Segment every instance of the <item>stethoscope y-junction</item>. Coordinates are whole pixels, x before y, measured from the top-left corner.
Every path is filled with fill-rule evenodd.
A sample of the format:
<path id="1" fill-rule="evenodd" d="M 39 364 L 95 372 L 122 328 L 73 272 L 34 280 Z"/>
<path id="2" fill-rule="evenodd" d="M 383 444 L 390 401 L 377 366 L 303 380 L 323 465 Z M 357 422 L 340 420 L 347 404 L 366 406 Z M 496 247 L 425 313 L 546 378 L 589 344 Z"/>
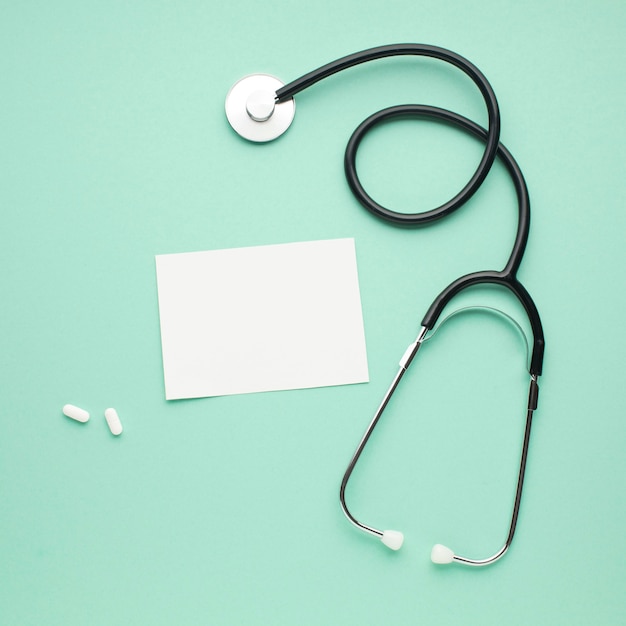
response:
<path id="1" fill-rule="evenodd" d="M 493 284 L 506 288 L 520 301 L 528 317 L 533 336 L 529 370 L 530 378 L 526 422 L 517 485 L 509 531 L 503 546 L 493 556 L 477 560 L 458 555 L 439 543 L 432 548 L 431 559 L 437 563 L 457 562 L 477 566 L 492 564 L 503 556 L 512 543 L 519 512 L 533 415 L 538 400 L 538 379 L 541 374 L 544 351 L 544 338 L 540 317 L 531 296 L 516 277 L 528 240 L 530 221 L 529 194 L 522 172 L 510 152 L 499 142 L 500 128 L 499 107 L 492 87 L 479 69 L 460 55 L 439 47 L 417 44 L 400 44 L 373 48 L 344 57 L 321 67 L 285 85 L 270 75 L 258 74 L 245 77 L 233 86 L 226 99 L 226 114 L 231 125 L 241 136 L 252 141 L 265 142 L 280 136 L 290 125 L 295 113 L 294 96 L 323 79 L 341 71 L 365 62 L 387 57 L 409 55 L 430 57 L 449 63 L 462 71 L 475 83 L 483 97 L 488 112 L 488 125 L 486 129 L 457 113 L 437 107 L 411 104 L 390 107 L 373 114 L 356 129 L 347 145 L 344 163 L 346 177 L 351 190 L 362 205 L 380 218 L 398 224 L 411 226 L 420 225 L 440 219 L 462 206 L 480 187 L 497 157 L 504 164 L 515 186 L 518 204 L 518 220 L 516 238 L 509 258 L 501 270 L 488 270 L 467 274 L 452 282 L 435 299 L 426 313 L 415 341 L 409 345 L 400 362 L 398 371 L 352 457 L 341 482 L 340 501 L 343 511 L 350 522 L 359 529 L 380 538 L 385 545 L 395 550 L 401 547 L 404 537 L 399 531 L 378 529 L 360 522 L 350 511 L 346 503 L 346 487 L 356 464 L 392 396 L 423 342 L 429 338 L 445 307 L 456 295 L 470 287 L 483 284 Z M 485 149 L 477 168 L 463 189 L 447 202 L 432 210 L 412 214 L 396 212 L 383 207 L 369 196 L 360 182 L 355 164 L 357 151 L 364 136 L 379 123 L 400 118 L 425 118 L 451 125 L 485 142 Z"/>

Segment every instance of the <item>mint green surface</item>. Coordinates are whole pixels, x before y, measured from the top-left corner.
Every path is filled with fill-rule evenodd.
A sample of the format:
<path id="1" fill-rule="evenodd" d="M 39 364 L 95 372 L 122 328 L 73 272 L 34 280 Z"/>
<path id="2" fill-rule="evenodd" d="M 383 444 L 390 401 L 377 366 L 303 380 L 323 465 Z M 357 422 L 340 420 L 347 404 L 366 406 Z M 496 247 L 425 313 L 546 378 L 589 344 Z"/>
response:
<path id="1" fill-rule="evenodd" d="M 319 2 L 88 1 L 0 2 L 0 284 L 2 320 L 0 351 L 0 623 L 4 626 L 206 625 L 623 624 L 626 619 L 625 517 L 626 427 L 624 396 L 626 227 L 624 165 L 626 159 L 625 4 L 617 0 L 437 2 L 350 0 Z M 533 215 L 530 242 L 519 274 L 541 311 L 548 345 L 518 531 L 509 555 L 491 568 L 436 567 L 429 562 L 430 547 L 438 541 L 478 559 L 497 551 L 506 536 L 518 462 L 527 389 L 523 348 L 509 324 L 482 314 L 459 316 L 424 346 L 356 469 L 347 497 L 355 514 L 374 526 L 405 531 L 405 545 L 397 554 L 352 528 L 341 513 L 337 495 L 342 472 L 432 299 L 450 281 L 466 272 L 503 267 L 513 239 L 516 209 L 512 185 L 498 164 L 476 197 L 454 216 L 419 231 L 394 228 L 367 214 L 352 197 L 343 177 L 343 148 L 357 123 L 381 107 L 412 101 L 448 107 L 485 123 L 484 107 L 472 84 L 455 69 L 424 59 L 385 60 L 333 77 L 298 96 L 295 123 L 281 140 L 263 147 L 246 143 L 230 130 L 222 108 L 230 85 L 247 73 L 268 72 L 288 81 L 332 59 L 370 46 L 409 41 L 446 46 L 473 60 L 490 79 L 502 107 L 502 140 L 520 162 L 531 192 Z M 172 402 L 164 400 L 154 254 L 355 236 L 371 379 L 363 385 Z M 371 195 L 397 209 L 428 209 L 454 195 L 470 174 L 482 150 L 476 141 L 430 122 L 402 122 L 376 131 L 362 146 L 358 168 Z M 109 434 L 102 414 L 109 405 L 118 409 L 125 431 L 118 439 Z M 88 424 L 74 423 L 60 413 L 68 401 L 92 412 Z M 488 289 L 471 294 L 477 301 L 516 309 L 508 297 Z"/>

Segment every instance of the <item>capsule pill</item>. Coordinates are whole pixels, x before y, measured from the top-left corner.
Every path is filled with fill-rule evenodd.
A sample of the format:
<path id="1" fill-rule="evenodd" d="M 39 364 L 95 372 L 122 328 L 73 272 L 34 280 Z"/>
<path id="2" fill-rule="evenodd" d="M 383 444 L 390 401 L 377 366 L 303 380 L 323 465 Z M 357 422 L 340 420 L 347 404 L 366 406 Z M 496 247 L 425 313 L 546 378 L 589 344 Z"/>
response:
<path id="1" fill-rule="evenodd" d="M 121 434 L 123 429 L 121 423 L 119 416 L 117 412 L 114 408 L 109 408 L 105 410 L 105 418 L 112 434 L 117 436 Z"/>
<path id="2" fill-rule="evenodd" d="M 80 422 L 84 423 L 88 421 L 90 416 L 87 411 L 76 406 L 69 404 L 64 405 L 62 410 L 63 414 L 70 418 Z"/>

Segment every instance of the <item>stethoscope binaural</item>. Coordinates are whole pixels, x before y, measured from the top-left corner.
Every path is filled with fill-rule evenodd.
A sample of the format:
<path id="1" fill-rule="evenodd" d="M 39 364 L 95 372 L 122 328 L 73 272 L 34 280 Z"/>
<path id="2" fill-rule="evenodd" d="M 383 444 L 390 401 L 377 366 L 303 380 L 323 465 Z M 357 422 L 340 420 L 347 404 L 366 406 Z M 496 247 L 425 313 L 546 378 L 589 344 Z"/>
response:
<path id="1" fill-rule="evenodd" d="M 400 105 L 381 110 L 368 118 L 355 130 L 346 148 L 344 164 L 347 181 L 353 193 L 364 207 L 382 219 L 401 225 L 420 225 L 442 218 L 462 206 L 477 190 L 485 179 L 496 157 L 504 164 L 515 186 L 518 204 L 518 220 L 517 231 L 511 255 L 501 271 L 488 270 L 467 274 L 452 282 L 434 300 L 423 319 L 416 340 L 408 346 L 399 364 L 399 369 L 352 457 L 344 474 L 340 489 L 340 501 L 343 512 L 353 525 L 365 532 L 378 537 L 389 548 L 396 550 L 402 546 L 403 533 L 393 530 L 380 530 L 357 520 L 348 508 L 345 499 L 346 486 L 357 462 L 375 427 L 422 343 L 428 339 L 446 305 L 458 294 L 469 287 L 481 284 L 494 284 L 508 289 L 521 303 L 528 317 L 533 335 L 529 372 L 530 380 L 526 422 L 515 498 L 509 531 L 503 547 L 490 557 L 478 560 L 460 556 L 439 543 L 432 548 L 431 557 L 433 562 L 441 564 L 455 562 L 478 566 L 492 564 L 506 553 L 513 539 L 520 507 L 533 413 L 537 407 L 538 391 L 538 378 L 541 374 L 545 343 L 541 321 L 536 307 L 528 292 L 516 277 L 528 240 L 530 221 L 530 208 L 528 191 L 522 172 L 510 152 L 499 142 L 500 126 L 499 108 L 492 88 L 480 70 L 467 60 L 454 52 L 438 47 L 419 44 L 399 44 L 373 48 L 344 57 L 321 67 L 285 85 L 274 77 L 264 74 L 251 75 L 242 79 L 233 86 L 226 99 L 226 114 L 231 125 L 238 134 L 251 141 L 264 142 L 277 138 L 288 129 L 295 114 L 294 96 L 323 79 L 340 71 L 368 61 L 388 57 L 404 55 L 426 56 L 452 64 L 472 79 L 483 96 L 488 112 L 487 130 L 453 111 L 425 105 Z M 396 212 L 383 207 L 370 197 L 361 184 L 356 169 L 356 154 L 363 137 L 379 123 L 400 118 L 430 118 L 456 127 L 484 141 L 485 149 L 477 169 L 463 189 L 451 199 L 437 208 L 420 213 L 409 214 Z"/>

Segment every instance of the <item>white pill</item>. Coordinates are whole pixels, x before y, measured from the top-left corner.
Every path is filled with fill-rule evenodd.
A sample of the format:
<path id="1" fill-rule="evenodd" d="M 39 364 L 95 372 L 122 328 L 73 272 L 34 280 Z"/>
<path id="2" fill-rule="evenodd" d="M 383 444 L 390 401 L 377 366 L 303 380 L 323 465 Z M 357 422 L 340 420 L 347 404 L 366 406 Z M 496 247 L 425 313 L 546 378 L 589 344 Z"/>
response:
<path id="1" fill-rule="evenodd" d="M 112 434 L 117 436 L 121 434 L 123 429 L 121 423 L 119 416 L 117 412 L 114 408 L 109 408 L 105 410 L 105 418 Z"/>
<path id="2" fill-rule="evenodd" d="M 63 406 L 62 412 L 68 417 L 77 421 L 84 423 L 88 421 L 90 416 L 87 411 L 71 404 L 67 404 Z"/>

